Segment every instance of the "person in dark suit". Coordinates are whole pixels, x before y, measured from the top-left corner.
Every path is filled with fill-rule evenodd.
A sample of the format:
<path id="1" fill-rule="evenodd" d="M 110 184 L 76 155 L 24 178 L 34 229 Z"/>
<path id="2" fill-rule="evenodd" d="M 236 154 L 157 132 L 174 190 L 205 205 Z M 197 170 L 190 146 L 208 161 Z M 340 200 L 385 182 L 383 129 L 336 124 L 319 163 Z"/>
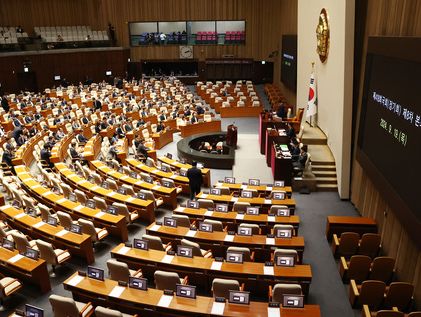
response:
<path id="1" fill-rule="evenodd" d="M 2 162 L 6 163 L 9 167 L 13 167 L 12 160 L 13 157 L 10 144 L 8 144 L 7 143 L 6 148 L 4 152 L 3 151 Z"/>
<path id="2" fill-rule="evenodd" d="M 296 136 L 296 135 L 295 131 L 290 122 L 288 122 L 287 126 L 286 133 L 290 140 L 294 139 Z"/>
<path id="3" fill-rule="evenodd" d="M 165 130 L 165 126 L 163 122 L 161 121 L 159 122 L 158 122 L 157 126 L 157 130 L 155 131 L 160 132 Z"/>
<path id="4" fill-rule="evenodd" d="M 81 120 L 84 125 L 85 123 L 85 125 L 89 123 L 89 121 L 90 121 L 88 117 L 84 116 Z"/>
<path id="5" fill-rule="evenodd" d="M 78 152 L 76 148 L 76 143 L 74 143 L 72 142 L 69 150 L 70 152 L 71 158 L 74 159 L 81 159 L 81 155 Z"/>
<path id="6" fill-rule="evenodd" d="M 100 129 L 103 130 L 107 129 L 108 127 L 108 123 L 105 117 L 103 117 L 103 119 L 101 123 L 100 124 Z"/>
<path id="7" fill-rule="evenodd" d="M 78 142 L 80 143 L 84 143 L 88 142 L 88 140 L 82 133 L 78 133 L 76 137 Z"/>
<path id="8" fill-rule="evenodd" d="M 193 112 L 191 116 L 190 122 L 193 124 L 198 122 L 198 119 L 195 112 Z"/>
<path id="9" fill-rule="evenodd" d="M 54 164 L 50 161 L 51 153 L 48 145 L 46 144 L 44 144 L 44 146 L 42 150 L 40 152 L 40 156 L 41 160 L 45 161 L 51 169 L 52 168 L 54 167 Z"/>
<path id="10" fill-rule="evenodd" d="M 279 107 L 276 113 L 276 114 L 278 117 L 283 119 L 286 118 L 287 114 L 286 108 L 284 104 L 285 103 L 280 103 Z"/>
<path id="11" fill-rule="evenodd" d="M 20 126 L 16 126 L 18 127 L 15 127 L 12 133 L 12 137 L 15 139 L 16 143 L 20 146 L 21 144 L 19 145 L 19 139 L 20 137 L 23 133 L 23 128 Z"/>
<path id="12" fill-rule="evenodd" d="M 146 158 L 144 159 L 148 158 L 148 154 L 149 148 L 144 145 L 145 141 L 141 139 L 136 148 L 136 150 L 137 154 L 142 155 Z"/>
<path id="13" fill-rule="evenodd" d="M 1 100 L 1 106 L 7 114 L 9 112 L 10 108 L 8 101 L 6 97 L 7 96 L 3 96 Z"/>
<path id="14" fill-rule="evenodd" d="M 125 137 L 125 133 L 123 129 L 123 124 L 119 124 L 119 126 L 117 128 L 115 133 L 117 134 L 118 138 L 123 138 Z"/>
<path id="15" fill-rule="evenodd" d="M 95 110 L 100 110 L 102 109 L 102 105 L 100 101 L 97 99 L 93 98 L 93 106 Z"/>
<path id="16" fill-rule="evenodd" d="M 187 178 L 189 179 L 190 195 L 190 199 L 193 200 L 197 194 L 199 194 L 201 190 L 201 186 L 203 182 L 203 178 L 202 175 L 201 170 L 197 168 L 197 162 L 193 161 L 192 163 L 192 167 L 187 171 Z"/>
<path id="17" fill-rule="evenodd" d="M 293 166 L 296 168 L 297 168 L 302 171 L 303 170 L 304 170 L 308 157 L 308 155 L 307 151 L 308 149 L 307 145 L 302 145 L 300 154 L 299 155 L 298 160 L 295 162 L 293 162 Z"/>

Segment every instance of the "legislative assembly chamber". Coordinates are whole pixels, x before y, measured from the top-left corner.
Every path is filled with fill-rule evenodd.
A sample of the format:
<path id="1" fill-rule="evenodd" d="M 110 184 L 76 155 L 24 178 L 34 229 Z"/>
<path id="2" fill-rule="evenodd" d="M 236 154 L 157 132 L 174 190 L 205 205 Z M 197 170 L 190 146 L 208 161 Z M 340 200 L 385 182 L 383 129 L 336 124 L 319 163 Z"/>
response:
<path id="1" fill-rule="evenodd" d="M 1 0 L 0 11 L 0 316 L 55 317 L 203 316 L 302 317 L 421 317 L 421 209 L 420 198 L 421 116 L 421 1 L 413 0 Z"/>

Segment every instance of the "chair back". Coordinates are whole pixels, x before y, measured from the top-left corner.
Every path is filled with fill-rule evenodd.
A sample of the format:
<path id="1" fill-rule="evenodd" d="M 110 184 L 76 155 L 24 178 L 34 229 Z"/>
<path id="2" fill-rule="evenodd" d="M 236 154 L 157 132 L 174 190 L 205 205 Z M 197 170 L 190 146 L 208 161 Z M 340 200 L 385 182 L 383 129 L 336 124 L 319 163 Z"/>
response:
<path id="1" fill-rule="evenodd" d="M 355 255 L 351 257 L 348 267 L 347 277 L 350 279 L 354 279 L 357 283 L 361 283 L 363 281 L 367 279 L 371 265 L 372 261 L 370 257 L 363 255 Z"/>
<path id="2" fill-rule="evenodd" d="M 123 317 L 123 314 L 119 311 L 108 308 L 106 308 L 101 306 L 97 306 L 95 309 L 95 317 Z"/>
<path id="3" fill-rule="evenodd" d="M 283 303 L 283 298 L 285 294 L 290 295 L 302 295 L 302 290 L 301 285 L 297 284 L 285 284 L 279 283 L 274 286 L 272 292 L 272 301 L 275 302 Z"/>
<path id="4" fill-rule="evenodd" d="M 148 246 L 151 250 L 152 249 L 160 251 L 165 251 L 163 245 L 161 238 L 156 236 L 145 234 L 141 238 L 148 241 Z"/>
<path id="5" fill-rule="evenodd" d="M 57 211 L 56 215 L 57 215 L 61 226 L 67 228 L 69 228 L 70 227 L 72 223 L 72 219 L 70 215 L 68 213 L 61 211 Z"/>
<path id="6" fill-rule="evenodd" d="M 387 283 L 390 281 L 393 275 L 395 263 L 395 259 L 390 257 L 377 257 L 373 260 L 369 277 L 372 280 L 378 280 Z"/>
<path id="7" fill-rule="evenodd" d="M 173 213 L 172 218 L 177 220 L 177 226 L 186 227 L 190 227 L 190 221 L 188 216 L 184 215 L 178 215 L 174 214 Z"/>
<path id="8" fill-rule="evenodd" d="M 175 291 L 176 289 L 176 284 L 180 284 L 180 279 L 177 273 L 173 272 L 167 272 L 158 270 L 154 272 L 154 277 L 156 289 L 162 290 L 166 290 L 166 289 Z"/>
<path id="9" fill-rule="evenodd" d="M 294 261 L 297 263 L 299 259 L 297 251 L 292 249 L 279 249 L 279 248 L 274 250 L 274 257 L 279 256 L 290 256 L 294 257 Z"/>
<path id="10" fill-rule="evenodd" d="M 202 251 L 199 244 L 195 242 L 190 241 L 186 239 L 183 239 L 180 241 L 182 246 L 187 246 L 192 248 L 192 255 L 194 256 L 203 257 Z"/>
<path id="11" fill-rule="evenodd" d="M 198 199 L 199 207 L 202 208 L 208 209 L 209 208 L 214 208 L 214 202 L 212 200 L 208 199 Z"/>
<path id="12" fill-rule="evenodd" d="M 54 317 L 79 317 L 79 311 L 74 300 L 71 298 L 69 298 L 53 294 L 49 298 L 50 304 L 51 304 L 54 315 Z"/>
<path id="13" fill-rule="evenodd" d="M 125 217 L 127 222 L 130 222 L 130 213 L 126 205 L 125 205 L 121 203 L 115 202 L 111 205 L 114 206 L 115 206 L 119 215 L 123 215 Z"/>
<path id="14" fill-rule="evenodd" d="M 39 239 L 35 241 L 40 253 L 40 257 L 46 261 L 48 263 L 54 265 L 58 264 L 57 257 L 51 244 Z"/>
<path id="15" fill-rule="evenodd" d="M 114 259 L 111 259 L 106 262 L 107 263 L 107 267 L 109 271 L 109 278 L 116 281 L 123 281 L 128 282 L 129 280 L 130 272 L 127 264 L 123 262 L 120 262 Z"/>
<path id="16" fill-rule="evenodd" d="M 212 226 L 213 231 L 222 231 L 224 230 L 223 223 L 221 221 L 209 219 L 204 219 L 203 223 L 204 222 L 206 224 L 211 224 Z"/>
<path id="17" fill-rule="evenodd" d="M 246 212 L 247 208 L 251 206 L 251 204 L 247 202 L 235 202 L 233 205 L 233 211 L 239 212 L 238 211 Z"/>
<path id="18" fill-rule="evenodd" d="M 15 243 L 15 247 L 19 252 L 20 253 L 24 253 L 28 247 L 30 247 L 29 241 L 27 239 L 25 235 L 17 231 L 13 231 L 9 233 L 12 237 Z"/>
<path id="19" fill-rule="evenodd" d="M 392 282 L 389 287 L 384 300 L 384 305 L 388 308 L 397 307 L 401 311 L 407 309 L 412 299 L 413 294 L 414 290 L 414 286 L 412 284 L 404 282 Z"/>
<path id="20" fill-rule="evenodd" d="M 381 310 L 377 312 L 375 316 L 378 317 L 403 317 L 406 315 L 402 312 L 391 310 Z M 409 314 L 408 317 L 410 316 Z"/>
<path id="21" fill-rule="evenodd" d="M 108 206 L 107 205 L 107 204 L 103 198 L 94 196 L 93 199 L 95 202 L 96 208 L 97 208 L 101 210 L 106 210 Z"/>
<path id="22" fill-rule="evenodd" d="M 77 199 L 80 203 L 85 204 L 87 199 L 86 194 L 83 192 L 77 189 L 75 189 L 74 192 L 77 198 Z"/>
<path id="23" fill-rule="evenodd" d="M 260 228 L 258 224 L 242 223 L 238 226 L 241 228 L 250 228 L 252 230 L 252 234 L 255 235 L 259 235 L 260 233 Z"/>
<path id="24" fill-rule="evenodd" d="M 238 252 L 243 254 L 243 260 L 246 262 L 251 262 L 251 253 L 249 248 L 245 247 L 236 247 L 232 246 L 227 248 L 227 252 Z"/>
<path id="25" fill-rule="evenodd" d="M 345 232 L 341 234 L 339 242 L 339 246 L 337 250 L 338 254 L 343 255 L 341 256 L 349 257 L 357 253 L 357 251 L 359 240 L 359 234 L 354 232 Z"/>
<path id="26" fill-rule="evenodd" d="M 360 305 L 368 305 L 371 310 L 377 310 L 383 300 L 386 286 L 384 282 L 380 281 L 370 280 L 365 280 L 361 285 L 359 300 Z"/>
<path id="27" fill-rule="evenodd" d="M 237 280 L 223 279 L 219 278 L 215 278 L 212 283 L 212 288 L 213 296 L 216 297 L 223 297 L 227 299 L 229 298 L 229 291 L 232 290 L 238 290 L 240 289 L 240 285 L 238 281 Z"/>
<path id="28" fill-rule="evenodd" d="M 145 164 L 149 167 L 156 167 L 154 160 L 152 158 L 148 157 L 146 160 Z"/>
<path id="29" fill-rule="evenodd" d="M 91 236 L 92 241 L 94 242 L 98 240 L 96 231 L 94 226 L 92 222 L 88 220 L 81 218 L 80 219 L 79 217 L 78 222 L 82 229 L 82 233 L 86 234 Z"/>
<path id="30" fill-rule="evenodd" d="M 379 251 L 381 241 L 381 237 L 380 234 L 372 233 L 366 233 L 364 234 L 363 234 L 359 245 L 358 254 L 369 256 L 369 257 L 374 258 L 376 257 Z"/>

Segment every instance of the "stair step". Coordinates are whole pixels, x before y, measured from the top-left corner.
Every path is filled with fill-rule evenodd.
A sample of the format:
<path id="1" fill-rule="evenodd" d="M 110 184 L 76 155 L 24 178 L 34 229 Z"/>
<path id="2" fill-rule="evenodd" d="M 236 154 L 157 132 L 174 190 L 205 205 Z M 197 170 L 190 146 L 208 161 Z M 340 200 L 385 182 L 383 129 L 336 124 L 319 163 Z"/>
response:
<path id="1" fill-rule="evenodd" d="M 312 171 L 335 171 L 336 173 L 336 166 L 329 166 L 317 165 L 313 165 L 312 163 Z"/>
<path id="2" fill-rule="evenodd" d="M 335 161 L 318 161 L 311 159 L 312 166 L 315 165 L 323 165 L 323 166 L 327 165 L 331 165 L 335 166 Z"/>
<path id="3" fill-rule="evenodd" d="M 317 186 L 316 186 L 318 191 L 336 191 L 338 190 L 337 185 L 329 184 L 317 184 Z"/>
<path id="4" fill-rule="evenodd" d="M 336 170 L 316 170 L 312 169 L 313 174 L 317 177 L 336 177 Z"/>
<path id="5" fill-rule="evenodd" d="M 302 140 L 303 143 L 309 145 L 327 145 L 327 139 L 325 139 L 309 138 L 303 137 Z"/>
<path id="6" fill-rule="evenodd" d="M 337 185 L 337 178 L 335 177 L 316 177 L 317 183 L 318 184 L 333 184 Z"/>

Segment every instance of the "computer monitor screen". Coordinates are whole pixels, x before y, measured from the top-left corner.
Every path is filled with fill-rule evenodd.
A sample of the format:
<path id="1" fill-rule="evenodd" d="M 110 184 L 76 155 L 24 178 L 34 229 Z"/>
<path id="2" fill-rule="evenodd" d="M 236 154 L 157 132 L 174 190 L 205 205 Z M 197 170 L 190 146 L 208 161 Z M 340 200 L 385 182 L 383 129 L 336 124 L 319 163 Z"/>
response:
<path id="1" fill-rule="evenodd" d="M 150 176 L 146 176 L 144 179 L 145 182 L 150 183 L 152 184 L 153 182 L 153 178 Z"/>
<path id="2" fill-rule="evenodd" d="M 130 177 L 137 179 L 137 175 L 138 176 L 136 172 L 132 171 L 130 173 Z"/>
<path id="3" fill-rule="evenodd" d="M 39 257 L 39 252 L 36 250 L 32 249 L 28 247 L 27 248 L 25 252 L 24 251 L 24 256 L 25 256 L 32 259 L 37 260 Z"/>
<path id="4" fill-rule="evenodd" d="M 283 181 L 274 181 L 274 187 L 283 187 L 285 186 L 285 182 Z"/>
<path id="5" fill-rule="evenodd" d="M 88 266 L 87 271 L 87 276 L 94 279 L 102 281 L 104 280 L 104 270 L 102 269 L 90 266 Z"/>
<path id="6" fill-rule="evenodd" d="M 276 215 L 279 216 L 285 216 L 283 217 L 288 216 L 286 217 L 290 216 L 290 210 L 287 208 L 278 208 L 276 211 Z"/>
<path id="7" fill-rule="evenodd" d="M 101 188 L 102 187 L 105 189 L 109 189 L 109 183 L 107 181 L 103 181 L 101 184 Z"/>
<path id="8" fill-rule="evenodd" d="M 232 263 L 243 263 L 243 253 L 239 252 L 227 252 L 226 257 L 226 261 Z"/>
<path id="9" fill-rule="evenodd" d="M 230 290 L 229 293 L 229 303 L 243 304 L 248 305 L 250 301 L 249 295 L 251 294 L 248 292 L 242 291 L 238 291 Z"/>
<path id="10" fill-rule="evenodd" d="M 3 238 L 2 245 L 2 247 L 7 249 L 10 250 L 14 250 L 15 248 L 15 243 L 13 241 L 6 239 L 8 238 Z"/>
<path id="11" fill-rule="evenodd" d="M 245 236 L 251 236 L 252 234 L 252 228 L 248 227 L 241 227 L 239 226 L 237 231 L 238 235 Z"/>
<path id="12" fill-rule="evenodd" d="M 135 238 L 134 237 L 133 243 L 133 247 L 139 249 L 144 250 L 148 250 L 148 241 L 146 240 Z"/>
<path id="13" fill-rule="evenodd" d="M 258 179 L 249 179 L 249 180 L 248 184 L 252 186 L 260 186 L 260 180 Z"/>
<path id="14" fill-rule="evenodd" d="M 241 193 L 241 197 L 246 198 L 252 198 L 252 192 L 247 190 L 243 190 Z"/>
<path id="15" fill-rule="evenodd" d="M 186 177 L 187 175 L 187 170 L 185 169 L 180 169 L 180 175 Z"/>
<path id="16" fill-rule="evenodd" d="M 199 169 L 203 169 L 204 168 L 204 164 L 199 162 L 197 164 L 197 168 Z"/>
<path id="17" fill-rule="evenodd" d="M 246 214 L 251 215 L 259 215 L 259 207 L 247 207 L 246 210 Z"/>
<path id="18" fill-rule="evenodd" d="M 285 193 L 283 192 L 273 192 L 273 195 L 272 196 L 274 200 L 281 200 L 285 199 Z"/>
<path id="19" fill-rule="evenodd" d="M 210 190 L 210 194 L 215 195 L 221 195 L 221 190 L 218 188 L 211 188 Z"/>
<path id="20" fill-rule="evenodd" d="M 96 207 L 96 204 L 94 200 L 92 199 L 88 199 L 86 202 L 86 207 L 93 209 L 97 208 Z"/>
<path id="21" fill-rule="evenodd" d="M 118 215 L 118 208 L 114 206 L 108 206 L 106 211 L 111 214 L 114 215 Z"/>
<path id="22" fill-rule="evenodd" d="M 228 212 L 228 205 L 226 204 L 216 204 L 215 206 L 215 210 L 219 212 Z"/>
<path id="23" fill-rule="evenodd" d="M 26 211 L 26 214 L 33 217 L 37 217 L 37 212 L 36 210 L 32 208 L 28 208 Z"/>
<path id="24" fill-rule="evenodd" d="M 145 278 L 141 278 L 131 277 L 130 275 L 129 280 L 129 287 L 132 288 L 140 290 L 142 290 L 146 291 L 148 287 L 147 284 L 147 279 Z"/>
<path id="25" fill-rule="evenodd" d="M 304 306 L 304 296 L 302 295 L 294 295 L 284 294 L 283 297 L 283 302 L 282 306 L 284 307 L 299 308 L 303 308 Z"/>
<path id="26" fill-rule="evenodd" d="M 192 247 L 186 246 L 178 245 L 177 250 L 177 255 L 180 256 L 192 258 L 193 256 L 193 254 Z"/>
<path id="27" fill-rule="evenodd" d="M 145 193 L 142 192 L 138 192 L 137 195 L 138 198 L 144 200 L 146 200 L 146 197 Z"/>
<path id="28" fill-rule="evenodd" d="M 82 227 L 79 225 L 75 224 L 71 224 L 70 229 L 69 231 L 74 233 L 81 234 L 82 234 Z"/>
<path id="29" fill-rule="evenodd" d="M 47 221 L 48 224 L 53 226 L 57 226 L 58 222 L 57 218 L 50 216 L 48 216 Z"/>
<path id="30" fill-rule="evenodd" d="M 291 238 L 292 236 L 292 230 L 288 229 L 284 229 L 276 228 L 275 232 L 275 236 L 278 238 Z"/>
<path id="31" fill-rule="evenodd" d="M 225 183 L 234 184 L 235 182 L 235 178 L 233 177 L 225 177 L 224 180 Z"/>
<path id="32" fill-rule="evenodd" d="M 127 193 L 127 189 L 124 187 L 119 187 L 117 191 L 119 194 L 126 195 Z"/>
<path id="33" fill-rule="evenodd" d="M 73 202 L 77 202 L 77 198 L 75 194 L 74 193 L 70 193 L 68 197 L 69 200 Z"/>
<path id="34" fill-rule="evenodd" d="M 171 169 L 167 168 L 169 167 L 165 165 L 161 165 L 161 170 L 164 172 L 171 172 Z"/>
<path id="35" fill-rule="evenodd" d="M 188 200 L 186 204 L 186 207 L 191 208 L 198 209 L 199 207 L 199 203 L 198 201 Z"/>
<path id="36" fill-rule="evenodd" d="M 177 227 L 177 220 L 170 217 L 164 217 L 164 221 L 163 222 L 165 226 L 172 227 Z"/>
<path id="37" fill-rule="evenodd" d="M 208 223 L 200 222 L 199 225 L 199 229 L 200 231 L 209 232 L 213 232 L 213 228 L 212 224 Z"/>
<path id="38" fill-rule="evenodd" d="M 40 308 L 27 304 L 25 306 L 25 317 L 44 317 L 44 310 Z"/>
<path id="39" fill-rule="evenodd" d="M 176 284 L 176 296 L 178 296 L 190 298 L 195 299 L 196 297 L 196 286 L 186 285 L 180 284 Z"/>
<path id="40" fill-rule="evenodd" d="M 295 258 L 292 256 L 283 256 L 277 255 L 275 258 L 275 264 L 278 266 L 284 266 L 291 267 L 295 265 Z"/>
<path id="41" fill-rule="evenodd" d="M 172 157 L 173 157 L 171 153 L 167 153 L 166 156 L 168 159 L 172 159 Z"/>
<path id="42" fill-rule="evenodd" d="M 170 188 L 174 187 L 172 182 L 165 180 L 161 180 L 162 184 L 162 186 L 169 188 Z"/>

